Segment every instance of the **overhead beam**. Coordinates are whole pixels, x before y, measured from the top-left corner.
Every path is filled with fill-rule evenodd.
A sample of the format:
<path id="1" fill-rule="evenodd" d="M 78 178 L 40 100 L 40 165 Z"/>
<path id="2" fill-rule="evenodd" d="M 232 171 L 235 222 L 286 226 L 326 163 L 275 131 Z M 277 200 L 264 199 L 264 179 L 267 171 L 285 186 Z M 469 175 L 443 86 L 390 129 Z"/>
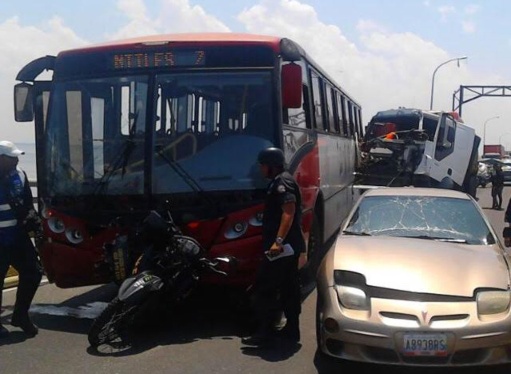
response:
<path id="1" fill-rule="evenodd" d="M 469 102 L 473 101 L 481 97 L 511 97 L 511 85 L 502 86 L 494 85 L 469 85 L 471 86 L 460 85 L 460 88 L 454 92 L 453 97 L 453 101 L 452 110 L 458 112 L 461 118 L 462 116 L 462 105 Z"/>

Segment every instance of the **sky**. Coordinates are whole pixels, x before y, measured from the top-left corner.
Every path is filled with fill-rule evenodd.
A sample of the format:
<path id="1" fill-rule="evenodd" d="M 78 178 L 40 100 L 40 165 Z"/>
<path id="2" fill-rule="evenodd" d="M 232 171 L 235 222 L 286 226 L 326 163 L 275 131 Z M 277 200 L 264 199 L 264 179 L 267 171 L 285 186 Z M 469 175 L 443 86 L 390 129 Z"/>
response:
<path id="1" fill-rule="evenodd" d="M 17 142 L 34 142 L 34 123 L 15 123 L 13 112 L 13 89 L 18 71 L 32 60 L 45 55 L 55 55 L 61 51 L 119 39 L 152 34 L 213 31 L 218 32 L 243 32 L 288 37 L 301 45 L 362 107 L 362 120 L 366 125 L 377 111 L 401 107 L 429 109 L 433 92 L 433 110 L 453 110 L 453 94 L 463 86 L 511 86 L 511 29 L 510 24 L 511 0 L 214 0 L 0 0 L 0 111 L 3 115 L 0 124 L 1 138 Z M 481 97 L 462 105 L 463 122 L 474 128 L 485 144 L 502 144 L 511 151 L 511 97 Z M 456 59 L 467 56 L 458 63 Z M 501 91 L 511 95 L 508 89 Z"/>

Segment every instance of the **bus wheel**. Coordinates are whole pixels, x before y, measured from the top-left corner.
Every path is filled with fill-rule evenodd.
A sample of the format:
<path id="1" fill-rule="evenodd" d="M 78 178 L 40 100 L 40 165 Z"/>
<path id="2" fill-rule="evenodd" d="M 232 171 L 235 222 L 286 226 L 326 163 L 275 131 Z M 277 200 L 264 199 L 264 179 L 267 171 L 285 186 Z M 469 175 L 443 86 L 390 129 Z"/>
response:
<path id="1" fill-rule="evenodd" d="M 316 265 L 318 265 L 321 258 L 322 241 L 321 227 L 320 222 L 316 214 L 314 216 L 313 221 L 307 247 L 308 249 L 308 253 L 309 263 Z"/>
<path id="2" fill-rule="evenodd" d="M 321 227 L 320 222 L 316 214 L 314 216 L 308 241 L 307 246 L 307 255 L 308 259 L 306 265 L 302 269 L 301 273 L 302 281 L 302 289 L 309 289 L 311 285 L 315 285 L 315 274 L 322 257 L 322 243 L 323 243 L 321 231 Z"/>

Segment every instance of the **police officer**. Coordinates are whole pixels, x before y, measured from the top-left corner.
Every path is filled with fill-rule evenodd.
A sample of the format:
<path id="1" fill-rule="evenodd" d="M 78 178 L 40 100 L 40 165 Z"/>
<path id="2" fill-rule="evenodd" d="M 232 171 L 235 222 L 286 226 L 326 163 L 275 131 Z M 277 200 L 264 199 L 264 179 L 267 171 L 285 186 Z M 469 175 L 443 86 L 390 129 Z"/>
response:
<path id="1" fill-rule="evenodd" d="M 0 141 L 0 284 L 2 289 L 9 266 L 13 266 L 19 274 L 19 281 L 14 309 L 11 320 L 11 325 L 20 328 L 29 336 L 35 336 L 38 332 L 37 326 L 33 324 L 28 314 L 29 308 L 41 280 L 42 270 L 36 251 L 28 233 L 33 230 L 37 230 L 40 222 L 34 208 L 32 195 L 26 173 L 17 167 L 18 161 L 18 156 L 25 153 L 17 148 L 11 141 Z M 9 331 L 0 322 L 0 339 L 9 336 Z M 2 298 L 0 293 L 0 311 L 2 304 Z"/>
<path id="2" fill-rule="evenodd" d="M 257 331 L 251 336 L 241 340 L 243 344 L 258 346 L 266 345 L 275 342 L 274 318 L 276 310 L 283 310 L 287 322 L 277 335 L 296 344 L 300 341 L 299 318 L 301 311 L 301 301 L 298 263 L 300 255 L 305 253 L 306 248 L 304 239 L 301 229 L 301 195 L 297 184 L 291 174 L 285 170 L 285 160 L 283 152 L 279 148 L 271 147 L 259 152 L 258 160 L 263 176 L 271 180 L 268 186 L 263 216 L 262 235 L 264 256 L 260 267 L 258 271 L 253 289 L 253 308 L 258 325 Z M 272 258 L 282 253 L 284 245 L 290 245 L 293 251 L 292 255 L 276 259 Z"/>

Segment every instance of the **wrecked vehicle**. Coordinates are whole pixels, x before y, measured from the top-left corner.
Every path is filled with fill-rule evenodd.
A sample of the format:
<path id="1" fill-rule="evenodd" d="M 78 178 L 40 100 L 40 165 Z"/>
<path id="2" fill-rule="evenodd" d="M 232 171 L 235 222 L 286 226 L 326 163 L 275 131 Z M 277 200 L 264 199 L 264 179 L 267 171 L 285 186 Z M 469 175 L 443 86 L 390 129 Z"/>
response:
<path id="1" fill-rule="evenodd" d="M 477 151 L 481 138 L 475 134 L 475 130 L 464 123 L 456 112 L 445 112 L 431 111 L 409 108 L 400 108 L 381 111 L 374 115 L 366 127 L 365 134 L 360 144 L 360 160 L 357 170 L 357 181 L 358 185 L 379 186 L 407 186 L 447 188 L 464 191 L 475 197 L 477 187 L 478 157 Z"/>

